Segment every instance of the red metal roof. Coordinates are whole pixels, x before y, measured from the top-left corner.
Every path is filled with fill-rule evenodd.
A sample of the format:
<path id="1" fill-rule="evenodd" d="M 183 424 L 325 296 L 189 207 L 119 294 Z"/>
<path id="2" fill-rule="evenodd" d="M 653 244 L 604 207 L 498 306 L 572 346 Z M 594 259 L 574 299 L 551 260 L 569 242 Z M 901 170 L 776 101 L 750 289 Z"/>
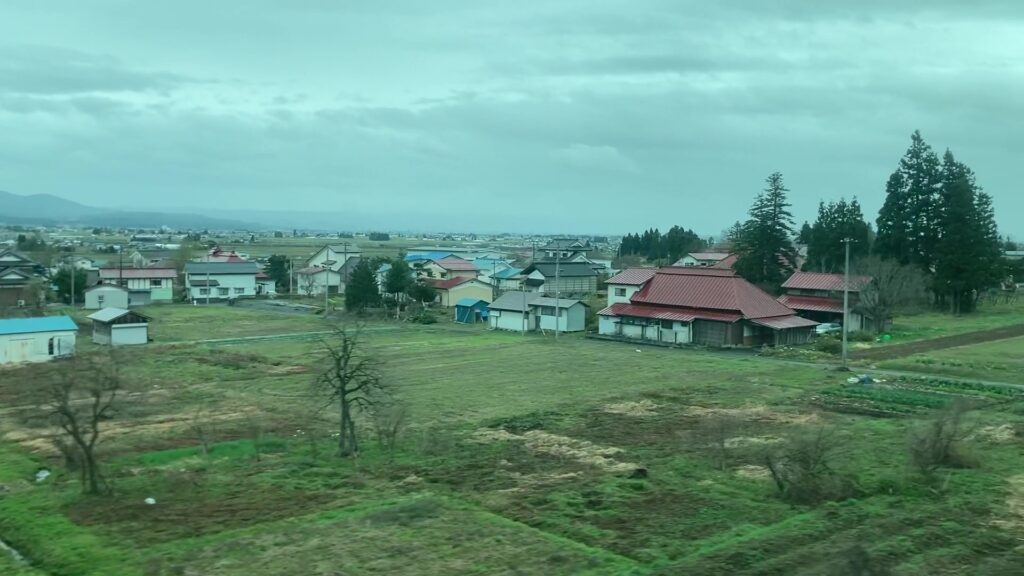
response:
<path id="1" fill-rule="evenodd" d="M 454 256 L 451 256 L 434 261 L 437 265 L 446 270 L 457 271 L 478 271 L 479 269 L 470 261 Z"/>
<path id="2" fill-rule="evenodd" d="M 818 325 L 820 323 L 793 315 L 768 318 L 751 319 L 752 323 L 778 330 L 809 327 Z"/>
<path id="3" fill-rule="evenodd" d="M 655 268 L 632 268 L 623 271 L 610 278 L 605 282 L 608 284 L 642 285 L 651 279 L 659 270 Z"/>
<path id="4" fill-rule="evenodd" d="M 831 291 L 842 291 L 844 286 L 844 274 L 797 271 L 781 286 L 786 289 L 797 289 Z M 867 276 L 850 276 L 850 291 L 857 291 L 871 282 L 871 278 Z"/>
<path id="5" fill-rule="evenodd" d="M 843 309 L 842 302 L 837 299 L 813 296 L 800 296 L 787 294 L 778 298 L 779 302 L 795 310 L 821 312 L 842 313 Z"/>
<path id="6" fill-rule="evenodd" d="M 116 279 L 120 278 L 131 279 L 172 279 L 177 278 L 178 274 L 176 270 L 172 268 L 126 268 L 122 269 L 112 268 L 101 268 L 99 271 L 101 279 Z"/>
<path id="7" fill-rule="evenodd" d="M 711 266 L 711 268 L 720 269 L 732 269 L 738 258 L 738 256 L 734 254 L 730 255 Z"/>
<path id="8" fill-rule="evenodd" d="M 761 318 L 792 315 L 793 311 L 768 294 L 754 286 L 730 270 L 702 268 L 669 267 L 661 269 L 630 301 L 635 304 L 646 304 L 738 313 L 747 318 Z"/>
<path id="9" fill-rule="evenodd" d="M 433 286 L 435 289 L 446 290 L 464 283 L 475 280 L 474 278 L 464 277 L 455 277 L 447 279 L 426 279 L 426 282 Z"/>
<path id="10" fill-rule="evenodd" d="M 713 311 L 679 308 L 671 308 L 623 303 L 616 303 L 598 312 L 598 315 L 609 316 L 623 316 L 640 317 L 661 320 L 672 320 L 686 322 L 691 322 L 696 319 L 711 320 L 727 322 L 735 322 L 741 319 L 741 315 Z"/>

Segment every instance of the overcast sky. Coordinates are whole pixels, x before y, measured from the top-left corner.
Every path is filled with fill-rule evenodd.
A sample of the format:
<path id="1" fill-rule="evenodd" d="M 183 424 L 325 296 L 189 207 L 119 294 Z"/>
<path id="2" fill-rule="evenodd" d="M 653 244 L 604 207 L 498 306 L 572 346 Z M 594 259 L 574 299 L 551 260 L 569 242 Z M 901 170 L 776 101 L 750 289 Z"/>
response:
<path id="1" fill-rule="evenodd" d="M 778 169 L 786 176 L 798 221 L 813 218 L 819 200 L 858 196 L 872 222 L 883 199 L 884 184 L 917 128 L 939 153 L 948 146 L 977 172 L 979 183 L 993 195 L 1001 228 L 1024 237 L 1024 160 L 1024 1 L 964 2 L 959 0 L 824 2 L 819 0 L 665 1 L 545 0 L 541 2 L 422 0 L 348 2 L 340 0 L 177 0 L 173 2 L 5 0 L 0 5 L 0 189 L 23 194 L 46 192 L 93 205 L 149 209 L 194 208 L 229 217 L 232 208 L 340 211 L 354 218 L 393 219 L 396 228 L 615 233 L 680 224 L 712 235 L 743 216 L 767 174 Z"/>

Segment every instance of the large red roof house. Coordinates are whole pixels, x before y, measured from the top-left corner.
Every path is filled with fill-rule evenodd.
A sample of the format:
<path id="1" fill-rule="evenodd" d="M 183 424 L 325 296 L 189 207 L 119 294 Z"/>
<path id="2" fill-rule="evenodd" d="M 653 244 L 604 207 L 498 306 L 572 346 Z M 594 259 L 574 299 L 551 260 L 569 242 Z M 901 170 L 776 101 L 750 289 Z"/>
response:
<path id="1" fill-rule="evenodd" d="M 712 346 L 752 346 L 805 343 L 811 338 L 817 322 L 797 316 L 796 312 L 742 278 L 730 269 L 693 266 L 687 267 L 670 266 L 651 271 L 627 270 L 608 280 L 610 305 L 599 312 L 599 334 L 675 344 L 696 344 Z M 615 287 L 640 288 L 626 291 L 617 298 L 611 296 Z M 627 302 L 621 298 L 630 292 Z"/>

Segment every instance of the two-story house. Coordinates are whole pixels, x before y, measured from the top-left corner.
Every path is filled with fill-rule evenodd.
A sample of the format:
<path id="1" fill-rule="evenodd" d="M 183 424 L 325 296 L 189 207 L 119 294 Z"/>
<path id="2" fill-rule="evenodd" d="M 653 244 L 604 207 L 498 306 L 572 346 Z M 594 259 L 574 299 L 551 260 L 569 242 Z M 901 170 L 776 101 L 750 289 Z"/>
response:
<path id="1" fill-rule="evenodd" d="M 171 302 L 174 297 L 174 284 L 178 275 L 176 269 L 172 268 L 161 267 L 159 268 L 100 268 L 99 273 L 100 283 L 120 286 L 128 290 L 129 296 L 128 304 L 132 306 Z"/>
<path id="2" fill-rule="evenodd" d="M 844 275 L 836 273 L 824 273 L 797 271 L 782 286 L 784 293 L 778 301 L 795 310 L 803 317 L 820 322 L 843 323 L 843 305 Z M 861 330 L 876 331 L 884 328 L 889 319 L 874 319 L 860 306 L 861 292 L 871 284 L 872 278 L 865 276 L 850 276 L 849 303 L 850 316 L 848 330 L 853 331 Z"/>
<path id="3" fill-rule="evenodd" d="M 523 290 L 540 292 L 546 295 L 553 295 L 557 293 L 565 297 L 576 296 L 585 296 L 596 292 L 598 274 L 589 262 L 545 262 L 534 262 L 521 272 Z"/>
<path id="4" fill-rule="evenodd" d="M 258 294 L 256 277 L 259 272 L 258 263 L 245 261 L 246 262 L 188 262 L 185 266 L 185 284 L 187 297 L 192 301 L 203 302 L 210 300 L 226 300 L 238 298 L 250 298 Z"/>
<path id="5" fill-rule="evenodd" d="M 30 294 L 34 280 L 47 278 L 46 268 L 42 265 L 25 256 L 11 250 L 0 250 L 0 307 L 7 306 L 14 306 L 37 299 L 39 295 Z"/>

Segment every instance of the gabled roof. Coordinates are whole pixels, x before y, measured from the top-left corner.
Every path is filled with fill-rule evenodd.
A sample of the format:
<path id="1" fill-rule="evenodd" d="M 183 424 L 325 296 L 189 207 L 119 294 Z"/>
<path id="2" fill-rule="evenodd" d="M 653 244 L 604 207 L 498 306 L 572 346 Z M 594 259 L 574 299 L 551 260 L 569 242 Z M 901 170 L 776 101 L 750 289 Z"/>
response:
<path id="1" fill-rule="evenodd" d="M 605 284 L 615 284 L 641 286 L 647 282 L 658 272 L 658 268 L 631 268 L 623 271 L 607 280 Z"/>
<path id="2" fill-rule="evenodd" d="M 424 280 L 436 289 L 443 290 L 447 290 L 456 286 L 469 282 L 483 282 L 474 278 L 464 277 L 453 277 L 455 278 L 443 279 L 439 279 L 429 278 Z"/>
<path id="3" fill-rule="evenodd" d="M 779 302 L 795 310 L 818 312 L 843 313 L 843 308 L 842 301 L 837 299 L 815 296 L 804 296 L 785 294 L 778 298 Z"/>
<path id="4" fill-rule="evenodd" d="M 490 277 L 501 280 L 514 278 L 522 273 L 522 269 L 513 267 L 509 267 L 498 271 Z"/>
<path id="5" fill-rule="evenodd" d="M 543 250 L 582 250 L 590 247 L 589 241 L 569 238 L 556 238 L 558 239 L 553 239 L 540 248 Z"/>
<path id="6" fill-rule="evenodd" d="M 580 262 L 557 263 L 559 277 L 594 277 L 598 274 L 589 263 Z M 524 274 L 528 274 L 535 270 L 540 272 L 545 278 L 554 278 L 556 274 L 556 262 L 537 262 L 532 264 L 523 271 Z"/>
<path id="7" fill-rule="evenodd" d="M 298 275 L 316 275 L 324 272 L 330 269 L 318 266 L 310 266 L 297 270 L 296 273 Z M 333 273 L 339 273 L 332 270 L 330 270 Z"/>
<path id="8" fill-rule="evenodd" d="M 177 278 L 178 274 L 176 270 L 172 268 L 102 268 L 98 270 L 100 278 L 106 280 L 123 278 L 128 279 L 173 279 Z"/>
<path id="9" fill-rule="evenodd" d="M 129 314 L 137 316 L 144 321 L 148 321 L 149 317 L 137 312 L 119 308 L 110 307 L 102 309 L 86 317 L 91 320 L 106 323 L 111 322 Z"/>
<path id="10" fill-rule="evenodd" d="M 467 297 L 461 299 L 456 302 L 456 306 L 461 307 L 472 307 L 482 303 L 485 307 L 488 303 L 486 300 L 475 298 L 471 298 Z"/>
<path id="11" fill-rule="evenodd" d="M 7 249 L 3 250 L 0 250 L 0 267 L 9 266 L 17 266 L 21 267 L 38 265 L 38 263 L 19 253 L 11 249 Z"/>
<path id="12" fill-rule="evenodd" d="M 126 292 L 128 292 L 127 288 L 114 284 L 104 283 L 100 283 L 86 289 L 85 292 L 89 292 L 100 289 L 104 289 L 109 290 L 111 289 Z"/>
<path id="13" fill-rule="evenodd" d="M 774 298 L 729 270 L 689 267 L 668 267 L 662 269 L 638 292 L 631 299 L 632 303 L 738 313 L 749 319 L 793 315 L 793 310 L 780 303 Z"/>
<path id="14" fill-rule="evenodd" d="M 730 254 L 730 255 L 712 265 L 711 268 L 716 268 L 732 269 L 738 259 L 738 255 L 734 254 Z"/>
<path id="15" fill-rule="evenodd" d="M 542 296 L 531 301 L 530 306 L 542 306 L 555 307 L 567 309 L 577 304 L 581 304 L 589 308 L 588 304 L 576 299 L 570 299 L 562 298 L 558 299 Z"/>
<path id="16" fill-rule="evenodd" d="M 31 333 L 63 331 L 75 331 L 79 328 L 69 316 L 50 316 L 49 317 L 17 318 L 0 320 L 0 335 L 24 334 Z"/>
<path id="17" fill-rule="evenodd" d="M 259 270 L 259 265 L 255 262 L 189 262 L 185 264 L 185 273 L 190 274 L 250 274 L 255 275 Z"/>
<path id="18" fill-rule="evenodd" d="M 510 291 L 503 294 L 487 307 L 492 310 L 501 310 L 522 311 L 529 308 L 530 303 L 542 296 L 538 293 L 534 292 Z"/>
<path id="19" fill-rule="evenodd" d="M 784 283 L 781 288 L 829 291 L 842 291 L 844 287 L 844 275 L 835 273 L 825 273 L 797 271 Z M 867 276 L 858 276 L 850 275 L 850 291 L 858 291 L 871 282 L 871 278 Z"/>
<path id="20" fill-rule="evenodd" d="M 470 261 L 454 256 L 450 256 L 437 260 L 433 260 L 434 263 L 443 269 L 451 271 L 477 271 L 480 269 Z"/>
<path id="21" fill-rule="evenodd" d="M 704 261 L 720 261 L 731 255 L 726 252 L 698 252 L 696 253 L 688 253 L 687 255 L 694 259 Z"/>

